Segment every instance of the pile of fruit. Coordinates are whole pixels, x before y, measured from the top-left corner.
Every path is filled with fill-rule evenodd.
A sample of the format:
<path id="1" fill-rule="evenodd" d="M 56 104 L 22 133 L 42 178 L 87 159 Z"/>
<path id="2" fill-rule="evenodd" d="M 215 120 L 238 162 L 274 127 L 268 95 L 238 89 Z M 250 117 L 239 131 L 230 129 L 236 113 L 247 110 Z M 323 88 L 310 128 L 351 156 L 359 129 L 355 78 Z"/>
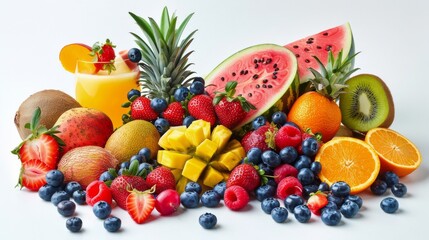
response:
<path id="1" fill-rule="evenodd" d="M 261 202 L 261 209 L 272 217 L 275 222 L 285 222 L 290 212 L 301 223 L 307 223 L 312 216 L 320 216 L 325 225 L 337 225 L 343 218 L 354 218 L 364 202 L 359 193 L 368 189 L 376 195 L 384 195 L 389 188 L 395 197 L 404 197 L 408 189 L 399 179 L 418 168 L 422 159 L 419 151 L 412 142 L 389 128 L 394 119 L 394 107 L 391 94 L 386 84 L 377 76 L 370 74 L 353 75 L 358 69 L 353 67 L 356 56 L 350 24 L 345 24 L 282 46 L 267 44 L 252 46 L 236 53 L 221 63 L 205 78 L 194 76 L 188 59 L 192 52 L 188 50 L 192 42 L 195 30 L 182 39 L 182 33 L 192 14 L 179 24 L 176 16 L 170 16 L 165 7 L 159 24 L 130 13 L 143 32 L 145 39 L 132 32 L 139 48 L 133 48 L 121 55 L 140 66 L 140 89 L 131 89 L 126 95 L 129 101 L 121 106 L 130 110 L 123 117 L 123 125 L 115 130 L 109 117 L 100 110 L 82 107 L 71 97 L 61 91 L 47 90 L 35 93 L 21 104 L 14 120 L 23 142 L 12 152 L 18 156 L 22 164 L 19 185 L 31 191 L 38 191 L 40 198 L 53 203 L 61 215 L 67 217 L 66 226 L 72 232 L 80 231 L 83 221 L 74 215 L 76 205 L 90 205 L 98 218 L 103 219 L 106 231 L 115 232 L 121 228 L 121 219 L 111 215 L 112 208 L 119 207 L 125 210 L 137 224 L 144 223 L 155 209 L 161 215 L 172 215 L 178 208 L 219 207 L 222 200 L 226 207 L 238 212 L 255 199 Z M 65 45 L 60 54 L 60 59 L 65 69 L 73 73 L 77 60 L 94 61 L 94 67 L 88 70 L 95 75 L 99 70 L 117 71 L 113 65 L 115 55 L 112 43 L 108 40 L 103 44 L 96 44 L 92 47 L 82 44 Z M 400 207 L 396 198 L 386 197 L 379 204 L 386 213 L 393 213 Z M 200 226 L 211 230 L 217 223 L 217 217 L 210 212 L 199 217 Z"/>

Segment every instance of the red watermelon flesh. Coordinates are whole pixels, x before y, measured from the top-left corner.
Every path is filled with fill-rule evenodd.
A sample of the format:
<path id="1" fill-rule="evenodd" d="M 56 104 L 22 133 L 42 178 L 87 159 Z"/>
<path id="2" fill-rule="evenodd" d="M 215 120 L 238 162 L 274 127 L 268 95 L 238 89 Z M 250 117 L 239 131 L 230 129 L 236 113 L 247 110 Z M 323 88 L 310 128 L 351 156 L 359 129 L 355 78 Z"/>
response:
<path id="1" fill-rule="evenodd" d="M 335 57 L 343 49 L 343 59 L 354 54 L 354 46 L 351 28 L 349 23 L 346 24 L 322 31 L 322 32 L 309 36 L 286 45 L 285 47 L 292 51 L 295 55 L 298 61 L 298 74 L 301 83 L 307 82 L 314 75 L 308 70 L 310 67 L 319 71 L 321 69 L 313 56 L 317 56 L 321 60 L 323 64 L 327 64 L 329 50 L 331 50 Z"/>
<path id="2" fill-rule="evenodd" d="M 252 110 L 248 112 L 245 118 L 235 129 L 238 129 L 255 118 L 268 110 L 282 98 L 296 78 L 297 68 L 297 60 L 292 52 L 281 46 L 270 44 L 261 44 L 244 49 L 232 55 L 221 63 L 205 78 L 206 86 L 206 91 L 213 97 L 216 91 L 223 92 L 228 81 L 237 81 L 236 95 L 240 94 L 256 107 L 256 110 Z"/>

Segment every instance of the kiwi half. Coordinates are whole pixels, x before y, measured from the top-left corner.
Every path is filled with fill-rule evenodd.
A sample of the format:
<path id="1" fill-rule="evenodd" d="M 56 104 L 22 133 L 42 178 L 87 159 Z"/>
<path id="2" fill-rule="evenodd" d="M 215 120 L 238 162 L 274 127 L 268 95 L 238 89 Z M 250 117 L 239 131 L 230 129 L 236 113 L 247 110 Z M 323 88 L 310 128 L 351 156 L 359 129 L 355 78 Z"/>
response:
<path id="1" fill-rule="evenodd" d="M 394 119 L 394 103 L 389 89 L 385 83 L 377 76 L 369 74 L 360 74 L 349 79 L 345 82 L 348 86 L 345 93 L 340 95 L 339 104 L 342 116 L 342 123 L 353 131 L 366 132 L 375 127 L 389 127 L 392 123 Z"/>

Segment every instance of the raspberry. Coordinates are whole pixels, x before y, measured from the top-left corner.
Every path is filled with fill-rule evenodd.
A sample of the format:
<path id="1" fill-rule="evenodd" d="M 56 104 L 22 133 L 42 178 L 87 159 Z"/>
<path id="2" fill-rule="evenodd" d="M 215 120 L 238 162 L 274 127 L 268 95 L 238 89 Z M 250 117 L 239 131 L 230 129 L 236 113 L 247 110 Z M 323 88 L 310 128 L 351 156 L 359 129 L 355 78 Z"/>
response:
<path id="1" fill-rule="evenodd" d="M 298 175 L 298 171 L 296 168 L 289 164 L 282 164 L 274 169 L 275 182 L 278 184 L 281 180 L 288 176 L 292 176 L 295 177 Z"/>
<path id="2" fill-rule="evenodd" d="M 302 196 L 303 187 L 302 186 L 298 179 L 292 176 L 288 176 L 281 180 L 278 185 L 277 190 L 277 197 L 282 200 L 283 200 L 287 197 L 292 194 L 296 194 L 297 195 Z"/>
<path id="3" fill-rule="evenodd" d="M 245 207 L 248 203 L 250 198 L 246 190 L 242 187 L 237 185 L 235 185 L 228 187 L 225 191 L 224 198 L 224 202 L 227 207 L 232 210 L 237 211 Z"/>
<path id="4" fill-rule="evenodd" d="M 97 181 L 94 181 L 87 186 L 86 191 L 86 201 L 88 205 L 92 206 L 98 202 L 100 201 L 104 201 L 108 203 L 110 206 L 112 203 L 112 196 L 111 192 L 109 188 L 103 181 Z"/>

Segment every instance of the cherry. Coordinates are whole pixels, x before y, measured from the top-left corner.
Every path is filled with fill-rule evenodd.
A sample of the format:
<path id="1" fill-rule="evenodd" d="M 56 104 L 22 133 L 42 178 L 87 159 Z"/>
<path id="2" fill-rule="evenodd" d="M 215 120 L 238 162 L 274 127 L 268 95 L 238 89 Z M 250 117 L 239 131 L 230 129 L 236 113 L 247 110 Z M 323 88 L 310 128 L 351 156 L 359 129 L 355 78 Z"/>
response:
<path id="1" fill-rule="evenodd" d="M 176 190 L 170 189 L 169 189 L 162 191 L 156 198 L 155 208 L 161 215 L 165 216 L 173 214 L 178 208 L 180 205 L 180 198 L 179 194 Z"/>

